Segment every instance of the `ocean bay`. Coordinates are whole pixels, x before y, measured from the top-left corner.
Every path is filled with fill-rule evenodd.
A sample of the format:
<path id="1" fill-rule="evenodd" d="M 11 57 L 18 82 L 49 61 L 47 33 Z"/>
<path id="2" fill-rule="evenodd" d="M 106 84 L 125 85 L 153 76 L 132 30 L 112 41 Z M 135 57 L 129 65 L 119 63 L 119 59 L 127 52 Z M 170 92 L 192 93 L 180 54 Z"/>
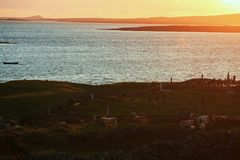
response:
<path id="1" fill-rule="evenodd" d="M 89 84 L 105 84 L 121 82 L 138 82 L 169 81 L 172 76 L 174 81 L 181 81 L 195 77 L 200 77 L 202 73 L 207 77 L 212 78 L 225 78 L 228 71 L 240 78 L 240 34 L 236 33 L 192 33 L 182 32 L 178 33 L 174 32 L 144 32 L 108 30 L 101 29 L 135 26 L 139 25 L 115 24 L 73 23 L 49 22 L 30 22 L 2 21 L 0 24 L 0 41 L 5 42 L 11 42 L 11 44 L 0 44 L 0 81 L 4 82 L 12 80 L 35 79 L 65 81 Z M 19 61 L 19 65 L 13 66 L 3 65 L 2 61 Z"/>

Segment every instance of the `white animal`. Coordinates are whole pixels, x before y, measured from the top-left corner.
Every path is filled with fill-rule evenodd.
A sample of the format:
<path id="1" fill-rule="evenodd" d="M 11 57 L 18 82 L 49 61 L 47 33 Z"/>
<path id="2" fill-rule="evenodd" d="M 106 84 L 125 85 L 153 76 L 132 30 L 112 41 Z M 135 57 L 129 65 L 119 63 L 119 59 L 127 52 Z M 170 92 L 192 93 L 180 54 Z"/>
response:
<path id="1" fill-rule="evenodd" d="M 117 119 L 118 118 L 112 117 L 108 117 L 110 118 L 104 117 L 100 118 L 103 120 L 104 124 L 106 127 L 107 128 L 113 128 L 117 127 L 117 122 L 118 124 Z"/>
<path id="2" fill-rule="evenodd" d="M 131 112 L 131 116 L 136 116 L 137 115 L 136 112 Z"/>
<path id="3" fill-rule="evenodd" d="M 78 107 L 76 106 L 80 106 L 80 102 L 79 104 L 78 102 L 73 105 L 73 106 Z"/>
<path id="4" fill-rule="evenodd" d="M 203 116 L 199 116 L 197 119 L 198 124 L 201 125 L 203 122 L 206 126 L 210 121 L 210 119 L 208 115 L 201 115 Z"/>
<path id="5" fill-rule="evenodd" d="M 62 125 L 66 125 L 68 124 L 64 121 L 62 121 L 61 123 Z"/>
<path id="6" fill-rule="evenodd" d="M 195 130 L 195 126 L 193 125 L 192 127 L 191 125 L 189 129 L 191 130 Z"/>
<path id="7" fill-rule="evenodd" d="M 222 120 L 227 120 L 229 118 L 227 116 L 223 116 L 213 115 L 212 118 L 213 121 Z"/>
<path id="8" fill-rule="evenodd" d="M 205 130 L 206 128 L 206 124 L 205 123 L 201 123 L 199 126 L 199 127 L 201 130 Z"/>

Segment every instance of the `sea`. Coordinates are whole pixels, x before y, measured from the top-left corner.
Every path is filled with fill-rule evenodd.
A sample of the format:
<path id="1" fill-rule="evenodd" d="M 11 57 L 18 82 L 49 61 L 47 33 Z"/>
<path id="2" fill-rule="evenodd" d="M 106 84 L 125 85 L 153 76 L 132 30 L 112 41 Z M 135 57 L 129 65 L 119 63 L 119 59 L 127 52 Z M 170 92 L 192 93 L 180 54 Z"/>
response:
<path id="1" fill-rule="evenodd" d="M 225 79 L 228 72 L 240 79 L 240 34 L 236 33 L 198 33 L 176 32 L 122 31 L 114 30 L 105 30 L 114 28 L 144 26 L 139 24 L 109 24 L 56 22 L 0 21 L 0 42 L 8 42 L 10 44 L 0 43 L 0 83 L 15 80 L 41 80 L 66 81 L 70 82 L 96 85 L 117 83 L 122 82 L 151 82 L 170 81 L 171 77 L 176 82 L 200 77 L 202 73 L 207 78 Z M 18 61 L 20 65 L 3 65 L 3 61 Z"/>

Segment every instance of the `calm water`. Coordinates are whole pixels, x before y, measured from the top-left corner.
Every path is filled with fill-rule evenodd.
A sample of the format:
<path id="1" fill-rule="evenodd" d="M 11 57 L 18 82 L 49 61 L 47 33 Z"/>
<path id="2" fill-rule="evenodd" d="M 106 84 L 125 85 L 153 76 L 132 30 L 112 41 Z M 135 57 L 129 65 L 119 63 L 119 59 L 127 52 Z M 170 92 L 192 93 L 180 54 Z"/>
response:
<path id="1" fill-rule="evenodd" d="M 201 73 L 209 77 L 224 78 L 228 71 L 235 74 L 240 78 L 240 34 L 212 33 L 182 33 L 160 32 L 132 32 L 99 30 L 99 29 L 123 27 L 130 25 L 112 24 L 96 24 L 41 22 L 0 22 L 0 41 L 9 41 L 15 44 L 0 44 L 0 83 L 11 80 L 34 79 L 68 81 L 81 83 L 94 84 L 100 84 L 131 81 L 143 82 L 162 81 L 168 81 L 172 76 L 175 81 L 185 80 L 195 77 L 200 77 Z M 13 66 L 3 65 L 1 61 L 19 61 L 20 65 Z"/>

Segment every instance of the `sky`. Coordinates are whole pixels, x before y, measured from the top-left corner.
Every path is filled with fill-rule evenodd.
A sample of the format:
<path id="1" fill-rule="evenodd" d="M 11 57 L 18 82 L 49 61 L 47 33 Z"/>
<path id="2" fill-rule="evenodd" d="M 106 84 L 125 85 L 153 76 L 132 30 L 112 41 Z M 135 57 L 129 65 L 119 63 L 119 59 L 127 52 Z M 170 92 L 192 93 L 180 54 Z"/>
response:
<path id="1" fill-rule="evenodd" d="M 171 17 L 176 16 L 183 16 L 206 15 L 214 15 L 225 14 L 240 13 L 240 0 L 0 0 L 0 17 L 25 17 L 35 15 L 40 15 L 44 17 L 51 18 L 91 18 L 95 17 L 108 18 L 127 18 L 148 17 L 152 17 L 167 16 Z"/>

